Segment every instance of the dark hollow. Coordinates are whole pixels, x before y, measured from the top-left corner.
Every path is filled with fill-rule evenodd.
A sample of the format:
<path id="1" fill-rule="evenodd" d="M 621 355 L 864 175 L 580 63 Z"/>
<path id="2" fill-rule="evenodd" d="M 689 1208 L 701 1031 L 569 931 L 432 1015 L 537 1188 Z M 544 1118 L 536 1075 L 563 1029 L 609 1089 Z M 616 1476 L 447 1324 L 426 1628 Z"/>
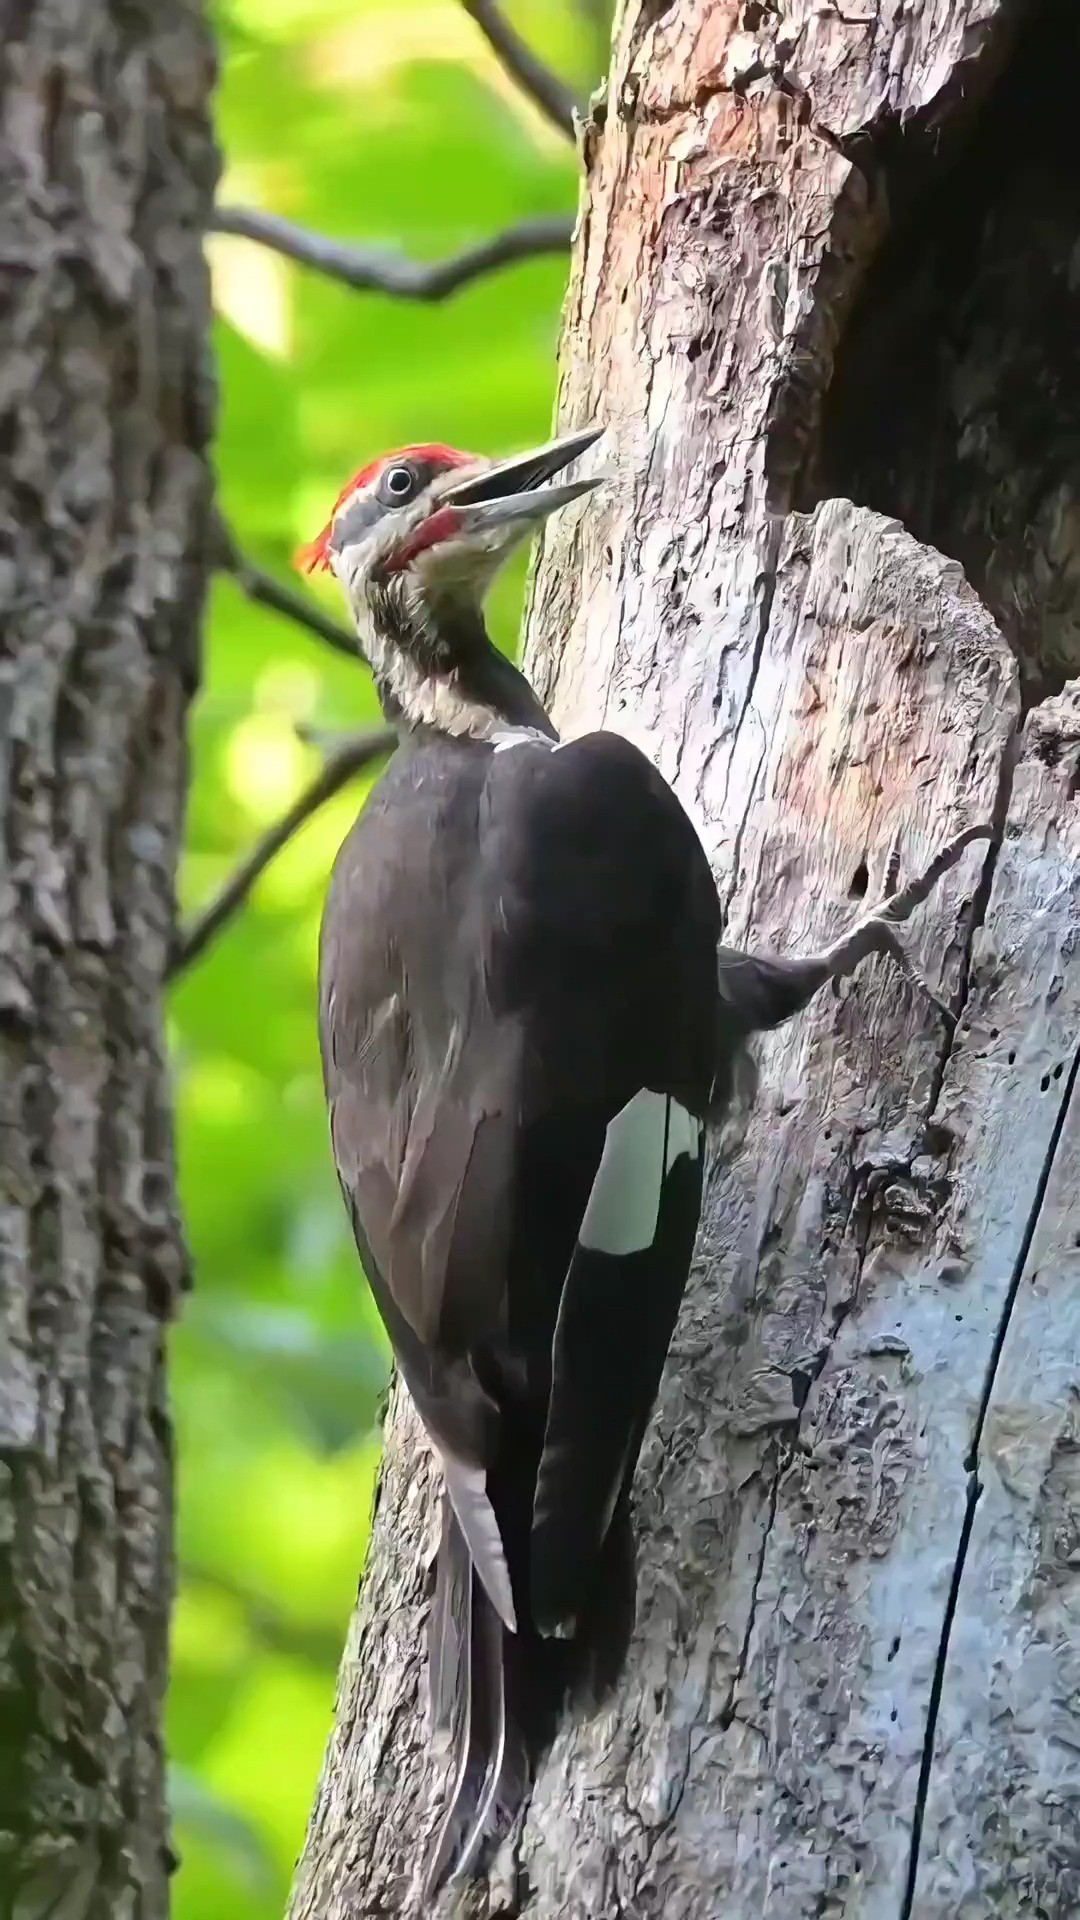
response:
<path id="1" fill-rule="evenodd" d="M 1080 0 L 1047 0 L 1029 13 L 996 82 L 950 162 L 922 153 L 915 193 L 883 154 L 893 208 L 905 202 L 862 287 L 841 342 L 825 407 L 812 498 L 843 495 L 901 520 L 917 537 L 956 558 L 997 619 L 1018 658 L 1026 702 L 1040 699 L 1080 672 L 1080 143 L 1075 128 L 1080 51 Z"/>

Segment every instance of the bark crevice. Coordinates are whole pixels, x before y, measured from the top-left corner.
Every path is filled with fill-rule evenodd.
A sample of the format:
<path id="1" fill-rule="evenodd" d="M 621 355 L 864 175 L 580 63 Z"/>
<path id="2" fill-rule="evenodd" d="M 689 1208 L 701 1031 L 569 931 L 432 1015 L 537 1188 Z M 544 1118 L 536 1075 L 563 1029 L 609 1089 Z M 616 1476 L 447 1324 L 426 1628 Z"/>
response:
<path id="1" fill-rule="evenodd" d="M 948 1650 L 959 1601 L 963 1571 L 974 1528 L 976 1509 L 982 1492 L 977 1476 L 973 1472 L 968 1479 L 955 1559 L 943 1614 L 939 1644 L 930 1682 L 923 1743 L 911 1822 L 910 1846 L 906 1878 L 898 1920 L 911 1920 L 917 1891 L 926 1809 L 930 1791 L 936 1733 L 947 1668 Z"/>
<path id="2" fill-rule="evenodd" d="M 925 1737 L 913 1815 L 908 1875 L 899 1920 L 911 1920 L 917 1890 L 924 1819 L 932 1782 L 935 1740 L 942 1696 L 946 1682 L 951 1637 L 961 1597 L 964 1574 L 983 1486 L 980 1476 L 980 1448 L 1011 1320 L 1055 1166 L 1068 1115 L 1080 1075 L 1080 1045 L 1075 1051 L 1038 1180 L 1030 1214 L 1016 1255 L 995 1333 L 975 1418 L 971 1447 L 964 1462 L 967 1479 L 965 1504 L 928 1701 Z"/>
<path id="3" fill-rule="evenodd" d="M 965 1463 L 969 1472 L 977 1476 L 983 1435 L 1010 1326 L 1011 1319 L 1054 1170 L 1063 1134 L 1080 1072 L 1080 1045 L 1073 1056 L 1043 1164 L 1039 1172 L 1037 1188 L 1023 1239 L 1017 1253 L 989 1358 L 976 1416 L 970 1451 Z"/>

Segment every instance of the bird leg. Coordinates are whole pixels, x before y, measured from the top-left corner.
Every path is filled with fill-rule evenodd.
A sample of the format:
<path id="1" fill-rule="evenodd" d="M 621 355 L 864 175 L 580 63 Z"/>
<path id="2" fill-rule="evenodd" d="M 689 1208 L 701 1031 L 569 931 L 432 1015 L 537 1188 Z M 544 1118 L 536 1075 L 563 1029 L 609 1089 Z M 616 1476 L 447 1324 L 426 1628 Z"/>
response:
<path id="1" fill-rule="evenodd" d="M 898 891 L 899 843 L 894 846 L 887 869 L 885 899 L 828 947 L 815 954 L 793 959 L 745 954 L 723 947 L 719 948 L 719 985 L 733 1023 L 747 1034 L 776 1027 L 804 1009 L 824 984 L 851 975 L 865 958 L 876 953 L 890 957 L 911 984 L 928 998 L 950 1027 L 955 1017 L 914 964 L 897 931 L 974 841 L 993 839 L 996 830 L 986 823 L 966 829 L 942 850 L 921 874 Z"/>

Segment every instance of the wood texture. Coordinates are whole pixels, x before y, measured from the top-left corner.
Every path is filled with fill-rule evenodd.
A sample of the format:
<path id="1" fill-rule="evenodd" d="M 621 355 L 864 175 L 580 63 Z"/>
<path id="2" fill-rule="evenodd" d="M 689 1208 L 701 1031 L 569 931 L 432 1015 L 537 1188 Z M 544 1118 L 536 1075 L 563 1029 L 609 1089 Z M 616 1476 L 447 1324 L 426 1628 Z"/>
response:
<path id="1" fill-rule="evenodd" d="M 897 204 L 914 205 L 1008 80 L 1022 11 L 987 0 L 845 6 L 628 0 L 619 13 L 611 82 L 584 140 L 588 182 L 565 326 L 561 419 L 607 421 L 611 487 L 582 513 L 552 524 L 535 574 L 528 642 L 532 676 L 568 732 L 603 723 L 636 737 L 678 787 L 712 854 L 734 942 L 796 950 L 830 938 L 879 886 L 896 836 L 908 871 L 963 825 L 991 813 L 1006 830 L 1000 854 L 973 851 L 920 916 L 915 950 L 962 1014 L 951 1039 L 881 961 L 760 1048 L 761 1087 L 740 1152 L 713 1168 L 696 1269 L 638 1479 L 639 1623 L 626 1677 L 610 1711 L 562 1736 L 536 1786 L 522 1836 L 465 1904 L 471 1912 L 546 1920 L 973 1920 L 1076 1911 L 1076 1397 L 1080 1382 L 1075 1186 L 1080 941 L 1078 692 L 1039 644 L 1038 604 L 1005 635 L 954 560 L 863 504 L 821 495 L 822 476 L 891 470 L 873 435 L 876 395 L 887 423 L 888 357 L 866 355 L 858 458 L 828 416 L 830 379 L 844 377 L 847 326 L 873 327 L 873 264 Z M 336 1725 L 293 1900 L 293 1920 L 418 1913 L 416 1871 L 432 1815 L 418 1708 L 430 1483 L 412 1418 L 399 1399 L 392 1415 L 368 1572 L 342 1673 Z M 1009 497 L 1031 498 L 1058 451 L 1038 443 Z M 1054 574 L 1058 635 L 1076 615 L 1065 567 Z M 904 472 L 933 475 L 936 443 L 926 442 Z"/>
<path id="2" fill-rule="evenodd" d="M 171 1590 L 172 1447 L 163 1386 L 163 1338 L 187 1264 L 176 1214 L 159 989 L 174 928 L 174 874 L 185 781 L 183 717 L 196 672 L 212 401 L 206 361 L 207 296 L 201 242 L 216 165 L 205 112 L 213 66 L 200 8 L 183 0 L 160 13 L 128 5 L 32 0 L 0 9 L 0 440 L 0 1462 L 0 1915 L 40 1920 L 161 1920 L 170 1874 L 160 1723 Z"/>

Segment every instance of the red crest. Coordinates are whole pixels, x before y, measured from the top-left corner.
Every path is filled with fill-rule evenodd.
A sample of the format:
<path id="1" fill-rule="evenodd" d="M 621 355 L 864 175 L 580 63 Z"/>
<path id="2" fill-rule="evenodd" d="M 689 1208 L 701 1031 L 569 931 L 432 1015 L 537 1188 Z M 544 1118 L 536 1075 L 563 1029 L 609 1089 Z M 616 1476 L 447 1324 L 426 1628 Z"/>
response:
<path id="1" fill-rule="evenodd" d="M 309 574 L 317 570 L 330 570 L 329 542 L 337 515 L 342 507 L 354 494 L 370 484 L 388 463 L 398 459 L 415 458 L 447 470 L 470 463 L 475 456 L 440 443 L 430 443 L 408 446 L 383 455 L 361 468 L 350 478 L 335 500 L 329 519 L 315 539 L 299 548 L 294 558 L 294 564 L 301 570 Z"/>

